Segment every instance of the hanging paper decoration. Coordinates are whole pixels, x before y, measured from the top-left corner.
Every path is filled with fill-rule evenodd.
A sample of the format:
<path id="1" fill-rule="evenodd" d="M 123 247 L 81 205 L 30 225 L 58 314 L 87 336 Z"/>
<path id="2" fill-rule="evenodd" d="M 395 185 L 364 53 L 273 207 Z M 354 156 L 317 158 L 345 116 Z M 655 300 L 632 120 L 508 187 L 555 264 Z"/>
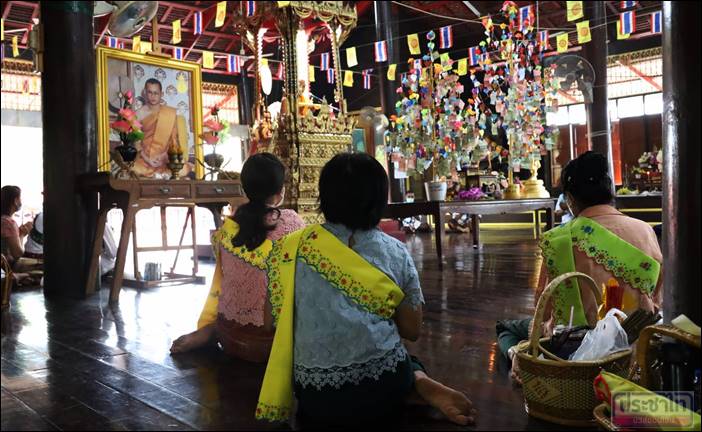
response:
<path id="1" fill-rule="evenodd" d="M 328 53 L 322 53 L 320 57 L 320 69 L 321 71 L 325 71 L 329 69 L 330 58 L 330 54 Z"/>
<path id="2" fill-rule="evenodd" d="M 221 27 L 224 23 L 226 16 L 227 2 L 225 1 L 221 1 L 217 3 L 217 4 L 215 20 L 215 27 Z"/>
<path id="3" fill-rule="evenodd" d="M 627 9 L 632 8 L 636 6 L 636 1 L 621 1 L 620 4 L 621 9 Z"/>
<path id="4" fill-rule="evenodd" d="M 459 76 L 463 76 L 467 74 L 468 68 L 467 62 L 467 58 L 463 58 L 458 61 L 457 73 Z"/>
<path id="5" fill-rule="evenodd" d="M 469 49 L 469 55 L 468 59 L 470 62 L 471 66 L 480 64 L 480 56 L 481 52 L 479 47 L 472 47 L 470 48 Z"/>
<path id="6" fill-rule="evenodd" d="M 346 70 L 344 74 L 344 78 L 343 85 L 347 87 L 353 87 L 353 73 L 354 72 Z"/>
<path id="7" fill-rule="evenodd" d="M 589 24 L 589 20 L 585 20 L 577 23 L 576 26 L 578 38 L 578 43 L 583 44 L 591 41 L 591 34 Z"/>
<path id="8" fill-rule="evenodd" d="M 421 52 L 420 48 L 418 35 L 416 33 L 407 36 L 407 39 L 410 52 L 413 55 L 417 55 Z"/>
<path id="9" fill-rule="evenodd" d="M 620 18 L 619 20 L 621 32 L 628 35 L 634 33 L 636 26 L 636 17 L 634 11 L 627 11 L 629 12 L 624 12 L 620 14 Z"/>
<path id="10" fill-rule="evenodd" d="M 352 67 L 358 65 L 356 53 L 356 47 L 346 48 L 347 65 L 348 67 Z"/>
<path id="11" fill-rule="evenodd" d="M 422 67 L 421 60 L 419 59 L 415 59 L 417 60 L 414 60 L 412 69 L 417 75 L 421 74 Z"/>
<path id="12" fill-rule="evenodd" d="M 140 53 L 141 51 L 141 37 L 139 36 L 134 36 L 132 39 L 132 51 L 135 52 Z"/>
<path id="13" fill-rule="evenodd" d="M 452 65 L 453 61 L 450 58 L 450 57 L 449 53 L 442 53 L 440 56 L 440 61 L 442 68 L 443 71 L 448 71 L 452 69 Z"/>
<path id="14" fill-rule="evenodd" d="M 200 10 L 200 12 L 195 12 L 194 15 L 194 29 L 193 33 L 197 35 L 197 34 L 201 34 L 203 30 L 203 14 Z"/>
<path id="15" fill-rule="evenodd" d="M 12 47 L 13 57 L 18 57 L 19 55 L 18 42 L 18 38 L 17 36 L 13 36 L 12 39 Z"/>
<path id="16" fill-rule="evenodd" d="M 557 51 L 558 53 L 562 53 L 568 50 L 568 46 L 569 42 L 568 35 L 567 33 L 564 33 L 557 36 Z"/>
<path id="17" fill-rule="evenodd" d="M 184 50 L 182 47 L 174 47 L 173 52 L 173 58 L 177 60 L 183 60 Z"/>
<path id="18" fill-rule="evenodd" d="M 622 33 L 621 26 L 621 22 L 619 19 L 616 23 L 617 35 L 617 39 L 619 40 L 628 39 L 630 35 L 631 34 L 626 34 Z"/>
<path id="19" fill-rule="evenodd" d="M 520 30 L 525 31 L 529 27 L 533 27 L 534 17 L 534 5 L 524 6 L 519 8 L 519 26 Z"/>
<path id="20" fill-rule="evenodd" d="M 241 71 L 241 57 L 237 55 L 227 55 L 227 72 L 231 74 L 239 74 Z"/>
<path id="21" fill-rule="evenodd" d="M 327 72 L 327 82 L 330 84 L 334 84 L 335 82 L 335 70 L 333 69 L 327 69 L 326 74 Z"/>
<path id="22" fill-rule="evenodd" d="M 118 48 L 118 39 L 115 37 L 108 36 L 106 39 L 106 45 L 111 48 Z"/>
<path id="23" fill-rule="evenodd" d="M 567 21 L 573 21 L 578 19 L 583 18 L 584 14 L 583 13 L 583 8 L 582 1 L 567 1 Z"/>
<path id="24" fill-rule="evenodd" d="M 308 75 L 309 81 L 310 83 L 315 82 L 315 68 L 313 65 L 309 65 L 308 68 Z"/>
<path id="25" fill-rule="evenodd" d="M 452 47 L 453 43 L 453 34 L 451 26 L 446 26 L 441 28 L 439 33 L 440 37 L 440 49 L 447 49 Z"/>
<path id="26" fill-rule="evenodd" d="M 179 19 L 172 22 L 172 42 L 173 44 L 177 44 L 181 42 L 181 20 Z"/>
<path id="27" fill-rule="evenodd" d="M 656 34 L 661 33 L 662 31 L 662 16 L 661 11 L 657 11 L 652 14 L 650 19 L 651 21 L 651 33 Z"/>
<path id="28" fill-rule="evenodd" d="M 390 65 L 389 66 L 386 75 L 387 79 L 391 81 L 394 81 L 395 79 L 396 68 L 396 64 L 392 64 Z"/>
<path id="29" fill-rule="evenodd" d="M 387 44 L 385 40 L 374 42 L 374 52 L 375 62 L 383 62 L 387 61 L 388 54 L 387 53 Z"/>
<path id="30" fill-rule="evenodd" d="M 213 52 L 207 51 L 203 51 L 202 56 L 202 64 L 204 68 L 209 69 L 213 69 L 214 67 L 214 56 Z"/>
<path id="31" fill-rule="evenodd" d="M 539 32 L 539 49 L 540 51 L 544 51 L 550 49 L 549 42 L 549 31 L 547 30 L 542 30 L 540 31 Z"/>
<path id="32" fill-rule="evenodd" d="M 370 73 L 373 69 L 367 69 L 362 72 L 363 80 L 363 85 L 364 89 L 370 89 L 371 87 L 371 78 Z"/>
<path id="33" fill-rule="evenodd" d="M 256 11 L 256 2 L 254 1 L 246 1 L 246 15 L 247 17 L 251 17 L 255 15 Z"/>
<path id="34" fill-rule="evenodd" d="M 290 1 L 277 1 L 277 5 L 279 9 L 280 8 L 285 7 L 290 5 Z"/>

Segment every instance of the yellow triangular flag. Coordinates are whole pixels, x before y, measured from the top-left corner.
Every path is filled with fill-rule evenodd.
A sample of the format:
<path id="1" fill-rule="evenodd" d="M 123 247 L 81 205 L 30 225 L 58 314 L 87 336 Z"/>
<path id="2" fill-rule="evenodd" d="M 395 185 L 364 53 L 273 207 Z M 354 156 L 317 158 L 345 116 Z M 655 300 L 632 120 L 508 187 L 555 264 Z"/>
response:
<path id="1" fill-rule="evenodd" d="M 224 23 L 226 16 L 227 3 L 226 1 L 222 1 L 217 3 L 216 17 L 215 22 L 215 27 L 221 27 Z"/>
<path id="2" fill-rule="evenodd" d="M 346 70 L 344 74 L 344 80 L 343 85 L 347 87 L 353 87 L 353 73 L 354 72 Z"/>
<path id="3" fill-rule="evenodd" d="M 268 64 L 268 59 L 264 58 L 263 57 L 260 61 L 260 66 L 263 67 L 268 66 L 269 62 Z"/>
<path id="4" fill-rule="evenodd" d="M 150 42 L 141 42 L 140 47 L 140 52 L 143 54 L 147 53 L 152 51 L 152 43 Z"/>
<path id="5" fill-rule="evenodd" d="M 394 64 L 391 64 L 388 68 L 387 75 L 387 79 L 393 81 L 395 80 L 396 66 L 398 65 Z"/>
<path id="6" fill-rule="evenodd" d="M 567 21 L 573 21 L 579 19 L 583 17 L 583 8 L 582 1 L 567 1 Z"/>
<path id="7" fill-rule="evenodd" d="M 181 41 L 181 20 L 179 19 L 172 22 L 172 43 L 175 44 L 179 44 Z"/>
<path id="8" fill-rule="evenodd" d="M 617 38 L 618 40 L 627 39 L 629 38 L 630 34 L 625 34 L 621 32 L 621 21 L 617 20 L 616 24 L 617 30 Z"/>
<path id="9" fill-rule="evenodd" d="M 4 19 L 0 19 L 0 40 L 4 41 Z"/>
<path id="10" fill-rule="evenodd" d="M 203 64 L 202 62 L 203 67 L 209 69 L 213 69 L 214 67 L 214 56 L 212 52 L 207 51 L 203 51 L 202 58 Z"/>
<path id="11" fill-rule="evenodd" d="M 309 65 L 308 68 L 308 72 L 309 82 L 315 82 L 315 68 L 313 65 Z"/>
<path id="12" fill-rule="evenodd" d="M 277 1 L 277 6 L 280 8 L 285 7 L 290 5 L 290 1 Z"/>
<path id="13" fill-rule="evenodd" d="M 409 48 L 412 55 L 416 55 L 420 54 L 421 49 L 420 48 L 418 35 L 416 33 L 414 34 L 408 35 L 407 39 Z"/>
<path id="14" fill-rule="evenodd" d="M 356 54 L 356 47 L 346 48 L 347 67 L 352 67 L 358 64 Z"/>
<path id="15" fill-rule="evenodd" d="M 13 36 L 12 39 L 12 49 L 13 57 L 17 57 L 19 56 L 18 41 L 18 36 Z M 4 49 L 4 46 L 1 48 Z"/>
<path id="16" fill-rule="evenodd" d="M 567 33 L 564 33 L 557 36 L 557 52 L 561 53 L 567 51 L 568 49 L 568 44 L 569 42 Z"/>
<path id="17" fill-rule="evenodd" d="M 141 53 L 141 37 L 139 36 L 134 36 L 132 39 L 132 51 L 134 52 Z"/>
<path id="18" fill-rule="evenodd" d="M 591 34 L 589 24 L 589 20 L 585 20 L 577 23 L 576 25 L 578 37 L 578 43 L 583 44 L 591 41 Z"/>
<path id="19" fill-rule="evenodd" d="M 458 61 L 457 73 L 459 76 L 463 76 L 467 74 L 468 70 L 467 65 L 467 58 L 463 58 Z"/>

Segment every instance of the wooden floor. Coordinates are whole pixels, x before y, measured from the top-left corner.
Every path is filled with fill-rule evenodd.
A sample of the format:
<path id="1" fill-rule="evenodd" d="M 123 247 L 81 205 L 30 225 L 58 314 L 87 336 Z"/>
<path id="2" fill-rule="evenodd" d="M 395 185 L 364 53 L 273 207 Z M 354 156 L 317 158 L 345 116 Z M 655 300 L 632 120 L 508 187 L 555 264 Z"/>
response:
<path id="1" fill-rule="evenodd" d="M 105 430 L 276 429 L 269 424 L 256 422 L 252 417 L 265 367 L 229 359 L 215 348 L 173 358 L 167 352 L 172 340 L 182 333 L 193 330 L 209 286 L 185 285 L 141 291 L 123 289 L 118 308 L 107 307 L 108 289 L 104 289 L 85 302 L 61 302 L 46 300 L 39 290 L 12 294 L 13 333 L 2 337 L 2 430 Z M 482 250 L 474 251 L 467 235 L 451 234 L 444 239 L 444 272 L 439 271 L 432 237 L 428 234 L 408 236 L 407 245 L 417 264 L 426 300 L 424 329 L 420 340 L 408 348 L 423 361 L 431 375 L 451 386 L 467 392 L 480 412 L 476 429 L 487 430 L 558 429 L 553 426 L 529 418 L 524 411 L 521 391 L 513 389 L 507 375 L 507 367 L 495 343 L 495 321 L 502 318 L 524 318 L 533 312 L 533 292 L 540 264 L 538 249 L 530 231 L 486 231 L 481 232 Z M 402 430 L 455 430 L 462 429 L 435 418 L 426 410 L 407 410 Z M 203 274 L 211 275 L 213 266 L 204 266 Z"/>

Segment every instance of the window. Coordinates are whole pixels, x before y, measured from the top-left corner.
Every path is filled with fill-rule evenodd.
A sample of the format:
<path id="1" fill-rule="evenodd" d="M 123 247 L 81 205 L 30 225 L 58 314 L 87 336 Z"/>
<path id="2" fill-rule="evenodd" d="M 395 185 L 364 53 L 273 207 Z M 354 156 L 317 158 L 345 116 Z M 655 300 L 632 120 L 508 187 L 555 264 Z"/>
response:
<path id="1" fill-rule="evenodd" d="M 662 93 L 657 93 L 653 94 L 649 94 L 644 97 L 644 107 L 646 115 L 650 115 L 661 114 L 663 110 L 663 106 Z"/>
<path id="2" fill-rule="evenodd" d="M 611 98 L 608 102 L 608 107 L 610 122 L 612 122 L 618 120 L 618 116 L 617 101 Z"/>
<path id="3" fill-rule="evenodd" d="M 573 105 L 569 106 L 569 122 L 572 124 L 578 124 L 582 125 L 586 124 L 586 112 L 584 104 Z"/>
<path id="4" fill-rule="evenodd" d="M 617 113 L 619 118 L 639 117 L 644 115 L 644 105 L 643 96 L 633 96 L 635 97 L 622 98 L 617 101 Z"/>
<path id="5" fill-rule="evenodd" d="M 559 126 L 568 125 L 570 121 L 569 122 L 568 107 L 566 106 L 562 106 L 555 112 L 546 112 L 547 125 L 552 125 Z"/>

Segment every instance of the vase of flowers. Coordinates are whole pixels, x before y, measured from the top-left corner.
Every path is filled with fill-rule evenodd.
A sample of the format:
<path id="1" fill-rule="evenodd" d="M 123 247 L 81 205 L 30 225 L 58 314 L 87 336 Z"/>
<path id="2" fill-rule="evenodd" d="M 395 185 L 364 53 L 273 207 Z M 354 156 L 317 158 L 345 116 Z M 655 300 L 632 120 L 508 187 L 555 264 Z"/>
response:
<path id="1" fill-rule="evenodd" d="M 210 111 L 211 118 L 205 121 L 203 125 L 205 130 L 200 136 L 203 141 L 203 145 L 207 144 L 212 146 L 212 152 L 204 156 L 204 160 L 209 173 L 213 179 L 214 178 L 214 174 L 220 171 L 224 162 L 224 157 L 220 154 L 216 153 L 216 147 L 227 134 L 229 126 L 228 122 L 220 119 L 218 115 L 219 111 L 219 107 L 213 106 Z"/>
<path id="2" fill-rule="evenodd" d="M 117 120 L 111 123 L 110 127 L 118 133 L 122 144 L 114 148 L 120 155 L 125 163 L 129 165 L 133 163 L 136 158 L 138 152 L 134 145 L 135 141 L 139 141 L 144 138 L 144 134 L 141 128 L 141 124 L 137 118 L 136 114 L 131 108 L 133 101 L 133 95 L 131 91 L 127 91 L 124 95 L 120 94 L 120 99 L 124 100 L 121 110 L 119 110 Z"/>

